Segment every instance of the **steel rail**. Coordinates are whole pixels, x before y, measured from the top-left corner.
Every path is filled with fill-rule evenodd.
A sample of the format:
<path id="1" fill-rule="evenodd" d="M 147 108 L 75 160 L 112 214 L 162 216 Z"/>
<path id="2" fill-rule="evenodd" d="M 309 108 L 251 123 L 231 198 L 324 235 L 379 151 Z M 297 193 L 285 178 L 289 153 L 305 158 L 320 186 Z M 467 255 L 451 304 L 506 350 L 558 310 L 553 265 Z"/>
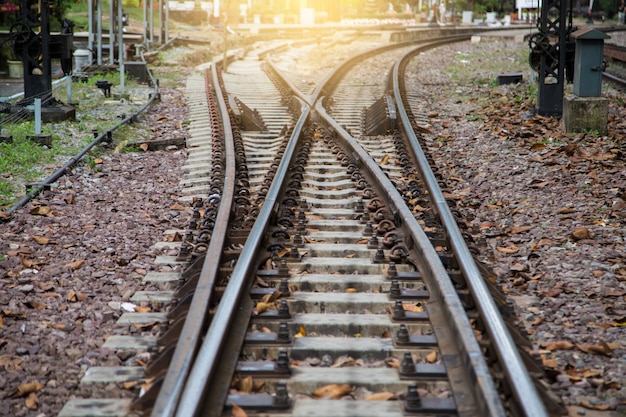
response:
<path id="1" fill-rule="evenodd" d="M 229 333 L 230 327 L 237 314 L 244 314 L 238 311 L 241 296 L 249 285 L 249 277 L 255 270 L 254 260 L 264 237 L 266 226 L 278 201 L 282 184 L 275 180 L 269 188 L 265 201 L 252 228 L 231 275 L 229 283 L 226 288 L 199 350 L 192 370 L 186 383 L 175 415 L 179 417 L 187 417 L 196 416 L 200 410 L 207 385 L 215 376 L 215 370 L 221 354 L 221 348 L 224 343 L 224 336 Z M 285 150 L 283 158 L 276 171 L 276 178 L 286 178 L 288 169 L 294 156 L 303 127 L 310 114 L 310 108 L 302 102 L 302 111 Z M 217 416 L 221 415 L 222 410 L 212 409 L 205 416 Z M 231 383 L 228 379 L 227 386 Z M 234 353 L 238 356 L 238 351 Z"/>
<path id="2" fill-rule="evenodd" d="M 230 118 L 218 78 L 215 59 L 211 66 L 211 74 L 212 82 L 219 105 L 224 136 L 225 162 L 224 184 L 214 228 L 190 306 L 188 314 L 186 318 L 165 377 L 151 413 L 151 417 L 166 417 L 173 416 L 176 410 L 188 377 L 194 364 L 195 356 L 200 344 L 201 332 L 207 320 L 210 301 L 213 295 L 220 264 L 219 260 L 223 251 L 233 204 L 236 181 L 236 167 L 234 142 Z"/>
<path id="3" fill-rule="evenodd" d="M 393 72 L 393 94 L 400 120 L 414 153 L 418 169 L 427 188 L 432 202 L 447 233 L 454 253 L 459 261 L 459 265 L 471 290 L 497 354 L 518 404 L 527 417 L 547 417 L 548 413 L 524 364 L 492 297 L 468 248 L 427 160 L 412 126 L 403 103 L 400 82 L 400 68 L 410 57 L 419 52 L 421 48 L 415 48 L 395 64 Z"/>

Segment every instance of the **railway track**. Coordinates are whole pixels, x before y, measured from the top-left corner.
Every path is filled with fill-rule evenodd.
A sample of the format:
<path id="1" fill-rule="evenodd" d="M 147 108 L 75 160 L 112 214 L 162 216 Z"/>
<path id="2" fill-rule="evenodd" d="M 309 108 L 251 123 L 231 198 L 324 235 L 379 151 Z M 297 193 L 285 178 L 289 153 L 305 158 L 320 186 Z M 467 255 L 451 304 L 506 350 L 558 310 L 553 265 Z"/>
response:
<path id="1" fill-rule="evenodd" d="M 398 128 L 411 124 L 393 114 L 402 107 L 389 95 L 392 66 L 414 46 L 368 53 L 347 61 L 310 92 L 292 91 L 294 83 L 282 78 L 276 64 L 266 67 L 255 50 L 220 73 L 220 62 L 214 62 L 204 77 L 192 79 L 191 89 L 205 91 L 207 99 L 197 93 L 197 111 L 206 105 L 210 111 L 192 129 L 200 139 L 192 145 L 187 183 L 194 214 L 175 257 L 159 260 L 184 267 L 184 271 L 171 278 L 182 282 L 166 318 L 170 330 L 146 348 L 159 351 L 146 372 L 152 386 L 133 405 L 134 411 L 155 416 L 223 415 L 238 407 L 265 415 L 430 415 L 539 416 L 548 415 L 503 325 L 490 321 L 499 313 L 485 290 L 467 276 L 475 274 L 462 248 L 462 236 L 441 222 L 445 202 L 432 187 L 424 158 L 414 154 L 415 134 Z M 353 72 L 357 62 L 366 73 Z"/>
<path id="2" fill-rule="evenodd" d="M 303 111 L 276 172 L 283 183 L 272 182 L 259 213 L 230 277 L 177 407 L 154 407 L 152 415 L 222 415 L 222 405 L 260 411 L 269 415 L 289 409 L 295 415 L 402 415 L 406 412 L 445 415 L 506 415 L 502 393 L 497 391 L 472 328 L 450 278 L 457 266 L 452 260 L 446 271 L 441 261 L 450 243 L 438 235 L 438 245 L 431 244 L 396 188 L 404 174 L 407 183 L 413 174 L 410 157 L 405 160 L 402 174 L 388 170 L 390 179 L 396 177 L 395 185 L 377 167 L 407 158 L 396 150 L 406 146 L 397 131 L 389 137 L 362 138 L 364 146 L 378 159 L 377 163 L 350 137 L 344 138 L 350 147 L 336 138 L 347 133 L 339 126 L 305 123 L 309 109 L 302 104 Z M 343 123 L 358 132 L 362 117 L 353 113 L 355 102 L 341 103 L 352 94 L 339 92 L 331 101 Z M 518 392 L 516 401 L 504 398 L 512 415 L 545 415 L 541 401 L 531 401 L 534 411 L 523 411 Z M 329 401 L 347 396 L 356 401 L 345 402 Z M 420 190 L 413 184 L 412 195 L 419 199 Z M 509 376 L 508 383 L 515 387 L 516 377 Z M 381 73 L 371 79 L 386 79 Z M 326 111 L 317 107 L 318 116 Z M 222 334 L 230 335 L 220 342 Z"/>

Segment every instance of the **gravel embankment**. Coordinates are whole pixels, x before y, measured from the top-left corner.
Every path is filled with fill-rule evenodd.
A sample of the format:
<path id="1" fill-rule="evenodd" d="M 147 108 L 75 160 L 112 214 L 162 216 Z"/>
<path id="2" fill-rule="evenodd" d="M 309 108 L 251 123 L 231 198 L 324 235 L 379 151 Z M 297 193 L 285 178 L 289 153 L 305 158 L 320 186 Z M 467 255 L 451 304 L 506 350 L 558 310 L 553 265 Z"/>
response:
<path id="1" fill-rule="evenodd" d="M 128 301 L 137 290 L 161 290 L 165 288 L 141 284 L 142 278 L 150 271 L 167 271 L 153 263 L 158 251 L 151 248 L 157 242 L 167 240 L 166 230 L 184 228 L 188 221 L 186 207 L 176 202 L 180 194 L 179 183 L 186 152 L 177 150 L 151 152 L 114 152 L 101 156 L 94 166 L 80 165 L 58 181 L 51 192 L 45 192 L 0 226 L 0 416 L 56 416 L 70 397 L 87 398 L 98 390 L 102 398 L 125 398 L 135 396 L 135 385 L 78 385 L 89 366 L 141 365 L 149 360 L 148 356 L 138 356 L 132 351 L 114 352 L 100 348 L 108 336 L 122 332 L 126 334 L 150 334 L 159 331 L 157 324 L 138 328 L 120 328 L 115 321 L 124 312 L 121 303 Z M 151 137 L 158 138 L 187 136 L 183 122 L 187 117 L 186 101 L 182 90 L 162 89 L 162 99 L 141 119 L 146 126 L 152 126 Z M 145 303 L 144 311 L 158 312 L 162 307 L 156 303 Z"/>
<path id="2" fill-rule="evenodd" d="M 518 326 L 531 342 L 533 350 L 553 379 L 551 387 L 562 399 L 571 415 L 624 415 L 626 411 L 626 214 L 626 112 L 623 103 L 623 93 L 607 86 L 602 93 L 609 101 L 608 134 L 587 133 L 565 134 L 559 119 L 527 115 L 535 106 L 534 95 L 529 95 L 529 65 L 513 58 L 516 47 L 503 41 L 476 45 L 459 44 L 423 54 L 418 59 L 409 82 L 427 98 L 422 110 L 430 116 L 432 134 L 427 136 L 430 151 L 439 167 L 449 196 L 474 230 L 483 261 L 492 267 L 496 285 L 515 302 Z M 498 73 L 523 71 L 524 83 L 512 86 L 493 85 Z M 467 70 L 458 71 L 460 62 Z"/>

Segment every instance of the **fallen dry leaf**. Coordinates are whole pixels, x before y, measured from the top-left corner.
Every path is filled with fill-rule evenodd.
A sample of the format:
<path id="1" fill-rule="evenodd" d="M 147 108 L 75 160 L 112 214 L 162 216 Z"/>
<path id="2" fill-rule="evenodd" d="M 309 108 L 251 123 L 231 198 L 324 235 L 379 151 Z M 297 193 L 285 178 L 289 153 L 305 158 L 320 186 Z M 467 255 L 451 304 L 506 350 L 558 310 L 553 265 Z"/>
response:
<path id="1" fill-rule="evenodd" d="M 246 376 L 245 378 L 241 379 L 237 385 L 237 390 L 243 393 L 249 394 L 253 392 L 253 381 L 252 376 Z"/>
<path id="2" fill-rule="evenodd" d="M 235 404 L 232 405 L 231 413 L 231 417 L 248 417 L 247 413 L 240 407 Z"/>
<path id="3" fill-rule="evenodd" d="M 339 399 L 344 396 L 349 394 L 353 391 L 353 387 L 347 384 L 328 384 L 330 385 L 323 386 L 316 389 L 311 395 L 315 398 L 324 398 Z"/>
<path id="4" fill-rule="evenodd" d="M 505 247 L 500 246 L 496 247 L 496 251 L 497 250 L 500 252 L 508 254 L 513 254 L 518 252 L 519 250 L 516 246 L 512 245 L 511 246 Z"/>
<path id="5" fill-rule="evenodd" d="M 32 237 L 37 243 L 42 244 L 44 245 L 49 243 L 49 238 L 33 235 L 32 236 Z"/>
<path id="6" fill-rule="evenodd" d="M 615 344 L 608 344 L 604 341 L 600 341 L 597 345 L 583 344 L 576 344 L 576 347 L 580 350 L 586 353 L 595 354 L 602 354 L 607 356 L 611 356 L 614 349 L 619 345 Z"/>
<path id="7" fill-rule="evenodd" d="M 437 358 L 437 353 L 438 352 L 434 351 L 430 353 L 426 356 L 426 361 L 430 363 L 432 363 L 436 362 Z"/>
<path id="8" fill-rule="evenodd" d="M 572 236 L 575 240 L 590 239 L 594 236 L 593 235 L 589 229 L 585 228 L 578 228 L 572 232 Z"/>
<path id="9" fill-rule="evenodd" d="M 307 333 L 305 328 L 303 327 L 305 326 L 300 326 L 299 328 L 299 332 L 293 336 L 296 338 L 303 337 L 307 336 Z"/>
<path id="10" fill-rule="evenodd" d="M 274 308 L 274 304 L 272 302 L 272 304 L 264 302 L 257 302 L 253 311 L 253 315 L 258 315 L 270 309 Z"/>
<path id="11" fill-rule="evenodd" d="M 588 409 L 603 411 L 609 410 L 610 406 L 607 404 L 593 404 L 587 401 L 580 401 L 579 405 Z"/>
<path id="12" fill-rule="evenodd" d="M 379 392 L 381 393 L 376 393 L 369 395 L 363 399 L 366 401 L 387 401 L 395 398 L 395 394 L 390 392 Z"/>
<path id="13" fill-rule="evenodd" d="M 50 207 L 46 206 L 38 206 L 32 209 L 31 209 L 29 213 L 33 215 L 49 216 L 52 214 L 52 210 Z"/>
<path id="14" fill-rule="evenodd" d="M 25 400 L 25 405 L 28 409 L 32 410 L 36 410 L 37 409 L 39 404 L 37 396 L 35 392 L 30 392 Z"/>
<path id="15" fill-rule="evenodd" d="M 19 385 L 18 388 L 8 397 L 15 398 L 22 397 L 27 395 L 31 393 L 34 393 L 42 389 L 45 386 L 37 381 L 33 381 Z"/>
<path id="16" fill-rule="evenodd" d="M 575 345 L 567 341 L 558 341 L 549 344 L 545 346 L 545 349 L 550 351 L 557 350 L 568 350 L 572 349 L 576 346 Z"/>
<path id="17" fill-rule="evenodd" d="M 85 262 L 85 260 L 77 260 L 77 261 L 69 263 L 65 265 L 64 266 L 75 270 L 81 267 Z"/>

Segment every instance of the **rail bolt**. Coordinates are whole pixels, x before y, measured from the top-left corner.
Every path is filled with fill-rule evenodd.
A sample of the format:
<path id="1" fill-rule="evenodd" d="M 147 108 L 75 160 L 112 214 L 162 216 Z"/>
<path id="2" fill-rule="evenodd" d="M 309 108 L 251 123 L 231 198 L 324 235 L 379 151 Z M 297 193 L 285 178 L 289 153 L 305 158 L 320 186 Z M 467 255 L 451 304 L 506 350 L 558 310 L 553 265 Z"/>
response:
<path id="1" fill-rule="evenodd" d="M 406 315 L 403 305 L 401 300 L 396 300 L 393 311 L 392 318 L 396 320 L 403 319 Z"/>
<path id="2" fill-rule="evenodd" d="M 287 389 L 286 383 L 281 381 L 276 383 L 276 393 L 274 397 L 274 405 L 277 406 L 285 406 L 289 404 L 289 397 Z"/>
<path id="3" fill-rule="evenodd" d="M 408 409 L 412 409 L 419 408 L 421 405 L 421 400 L 419 394 L 417 390 L 417 385 L 415 384 L 411 384 L 410 386 L 409 384 L 407 395 L 405 399 L 405 404 Z"/>
<path id="4" fill-rule="evenodd" d="M 405 324 L 400 324 L 400 327 L 396 334 L 397 340 L 398 342 L 403 343 L 409 343 L 410 341 L 410 337 L 408 331 L 408 330 Z"/>
<path id="5" fill-rule="evenodd" d="M 416 371 L 414 362 L 412 356 L 410 352 L 405 352 L 404 357 L 402 361 L 400 366 L 399 371 L 400 374 L 411 375 L 415 373 Z"/>

